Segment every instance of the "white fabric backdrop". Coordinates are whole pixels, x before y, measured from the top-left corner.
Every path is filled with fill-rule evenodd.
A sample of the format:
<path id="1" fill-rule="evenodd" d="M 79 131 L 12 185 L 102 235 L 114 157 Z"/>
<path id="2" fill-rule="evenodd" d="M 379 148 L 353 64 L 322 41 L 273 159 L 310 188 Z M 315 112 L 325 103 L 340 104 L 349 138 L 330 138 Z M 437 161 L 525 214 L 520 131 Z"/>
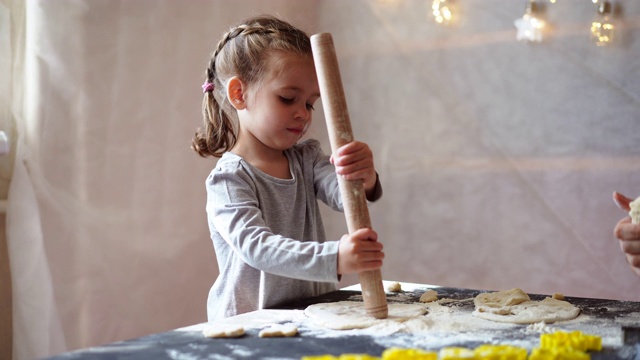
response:
<path id="1" fill-rule="evenodd" d="M 385 190 L 383 200 L 371 209 L 372 221 L 386 247 L 384 279 L 496 290 L 518 286 L 529 292 L 640 300 L 640 280 L 631 274 L 612 234 L 613 225 L 624 215 L 610 200 L 613 189 L 635 196 L 640 194 L 640 102 L 639 33 L 640 2 L 618 0 L 623 7 L 621 43 L 609 49 L 596 48 L 584 38 L 595 9 L 588 1 L 568 0 L 547 7 L 547 19 L 555 25 L 553 34 L 541 45 L 517 44 L 512 20 L 522 15 L 523 3 L 503 0 L 459 1 L 460 21 L 447 29 L 429 22 L 427 1 L 258 1 L 63 1 L 31 0 L 27 2 L 27 41 L 24 101 L 17 105 L 23 108 L 26 169 L 37 199 L 30 222 L 35 225 L 39 213 L 43 252 L 33 251 L 30 260 L 42 255 L 37 279 L 53 292 L 49 297 L 14 291 L 15 314 L 31 313 L 32 319 L 16 315 L 16 330 L 39 325 L 42 316 L 52 316 L 49 330 L 54 330 L 59 316 L 62 334 L 45 336 L 47 343 L 16 336 L 15 354 L 42 354 L 106 343 L 204 321 L 206 295 L 218 272 L 206 225 L 204 180 L 215 161 L 199 159 L 189 148 L 191 136 L 200 122 L 201 83 L 208 55 L 224 30 L 244 17 L 266 12 L 282 16 L 311 33 L 326 31 L 333 33 L 356 137 L 372 145 Z M 27 242 L 9 231 L 14 281 L 24 285 L 28 261 L 15 261 Z M 16 170 L 9 208 L 29 193 L 28 181 Z M 343 215 L 324 212 L 329 235 L 337 239 L 345 230 Z M 310 135 L 328 144 L 320 109 Z M 19 218 L 8 225 L 15 231 L 21 225 Z M 344 285 L 358 281 L 354 276 L 345 278 Z M 46 286 L 47 267 L 52 277 Z"/>
<path id="2" fill-rule="evenodd" d="M 299 6 L 284 1 L 248 2 L 249 7 L 236 8 L 237 3 L 201 1 L 186 3 L 171 1 L 32 1 L 26 2 L 26 41 L 24 117 L 18 119 L 29 154 L 25 159 L 30 180 L 17 168 L 10 198 L 10 236 L 15 312 L 15 358 L 34 358 L 66 350 L 115 341 L 205 321 L 207 293 L 218 271 L 206 224 L 204 181 L 215 160 L 201 160 L 189 147 L 192 134 L 200 124 L 201 84 L 209 53 L 222 32 L 240 19 L 272 9 L 286 14 L 304 13 Z M 33 183 L 38 203 L 28 209 L 29 180 Z M 59 315 L 63 331 L 48 325 L 48 318 Z M 25 236 L 26 228 L 34 235 L 31 242 Z M 52 282 L 46 281 L 50 267 Z"/>
<path id="3" fill-rule="evenodd" d="M 32 182 L 25 166 L 31 154 L 30 147 L 26 145 L 29 128 L 34 120 L 32 107 L 25 106 L 25 99 L 30 99 L 22 75 L 26 73 L 25 52 L 26 45 L 25 20 L 25 3 L 16 1 L 2 5 L 3 39 L 2 44 L 3 64 L 7 65 L 2 81 L 2 87 L 10 90 L 2 93 L 2 101 L 7 107 L 6 119 L 3 112 L 2 128 L 17 145 L 12 146 L 15 152 L 12 181 L 8 190 L 8 199 L 6 237 L 12 240 L 7 243 L 12 268 L 13 322 L 14 359 L 33 359 L 60 352 L 66 349 L 58 310 L 53 299 L 53 284 L 47 255 L 45 251 L 38 204 Z M 12 135 L 21 134 L 17 139 Z"/>
<path id="4" fill-rule="evenodd" d="M 588 1 L 570 0 L 546 5 L 545 15 L 551 28 L 542 44 L 516 43 L 513 21 L 524 13 L 520 1 L 482 0 L 458 2 L 458 21 L 451 27 L 440 27 L 428 21 L 429 1 L 391 1 L 321 2 L 320 27 L 333 32 L 341 59 L 341 70 L 356 135 L 373 145 L 386 194 L 373 211 L 373 221 L 387 247 L 387 258 L 383 272 L 384 278 L 486 289 L 504 289 L 519 286 L 529 292 L 548 293 L 563 292 L 569 295 L 640 300 L 640 279 L 632 275 L 611 233 L 616 222 L 624 215 L 610 200 L 613 189 L 634 196 L 639 196 L 640 154 L 640 1 L 615 1 L 618 42 L 612 48 L 599 48 L 588 41 L 590 25 L 597 7 Z M 359 27 L 349 25 L 357 17 Z"/>

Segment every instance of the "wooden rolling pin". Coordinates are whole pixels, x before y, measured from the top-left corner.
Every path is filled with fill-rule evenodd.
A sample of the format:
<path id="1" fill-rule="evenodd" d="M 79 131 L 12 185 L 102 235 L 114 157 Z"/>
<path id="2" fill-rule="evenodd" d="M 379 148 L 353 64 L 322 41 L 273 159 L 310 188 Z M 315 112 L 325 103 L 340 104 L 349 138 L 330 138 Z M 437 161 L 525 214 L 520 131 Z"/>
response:
<path id="1" fill-rule="evenodd" d="M 333 153 L 340 147 L 354 140 L 336 55 L 331 33 L 321 33 L 311 36 L 311 44 L 320 90 L 332 151 Z M 371 228 L 371 224 L 362 180 L 350 181 L 338 177 L 339 186 L 341 193 L 349 234 L 361 228 Z M 364 303 L 367 314 L 376 318 L 381 319 L 388 317 L 388 308 L 380 270 L 373 270 L 359 273 L 359 280 L 361 284 Z"/>

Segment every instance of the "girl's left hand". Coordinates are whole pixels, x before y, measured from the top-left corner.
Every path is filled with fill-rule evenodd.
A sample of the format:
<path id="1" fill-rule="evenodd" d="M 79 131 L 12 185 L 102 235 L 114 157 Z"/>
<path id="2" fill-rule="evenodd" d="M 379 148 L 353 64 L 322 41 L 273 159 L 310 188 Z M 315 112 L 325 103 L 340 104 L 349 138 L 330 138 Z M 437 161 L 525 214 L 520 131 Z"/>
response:
<path id="1" fill-rule="evenodd" d="M 628 263 L 635 274 L 640 276 L 640 224 L 632 224 L 631 218 L 627 216 L 618 222 L 614 229 L 614 235 L 619 241 L 621 249 L 625 254 Z M 615 191 L 613 195 L 614 200 L 619 207 L 626 212 L 630 211 L 630 205 L 631 199 Z"/>
<path id="2" fill-rule="evenodd" d="M 640 224 L 631 224 L 631 218 L 625 217 L 619 221 L 614 229 L 614 236 L 619 240 L 620 248 L 624 252 L 626 259 L 632 270 L 636 275 L 640 276 Z"/>
<path id="3" fill-rule="evenodd" d="M 335 153 L 331 155 L 330 160 L 335 167 L 337 174 L 342 176 L 347 180 L 362 180 L 365 191 L 370 191 L 375 187 L 377 176 L 374 165 L 372 152 L 367 144 L 359 141 L 353 141 L 337 149 Z"/>

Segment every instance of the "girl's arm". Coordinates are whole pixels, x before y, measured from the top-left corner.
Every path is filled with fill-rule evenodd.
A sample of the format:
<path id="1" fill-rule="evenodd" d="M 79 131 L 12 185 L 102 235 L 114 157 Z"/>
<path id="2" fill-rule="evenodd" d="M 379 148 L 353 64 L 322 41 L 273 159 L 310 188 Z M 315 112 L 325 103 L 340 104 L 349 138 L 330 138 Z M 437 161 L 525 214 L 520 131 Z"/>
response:
<path id="1" fill-rule="evenodd" d="M 207 185 L 208 192 L 207 211 L 209 220 L 238 257 L 247 264 L 262 271 L 282 276 L 312 281 L 338 282 L 337 267 L 338 241 L 320 243 L 313 241 L 301 241 L 276 234 L 265 224 L 258 202 L 252 180 L 245 172 L 239 170 L 231 172 L 218 172 L 209 179 Z"/>

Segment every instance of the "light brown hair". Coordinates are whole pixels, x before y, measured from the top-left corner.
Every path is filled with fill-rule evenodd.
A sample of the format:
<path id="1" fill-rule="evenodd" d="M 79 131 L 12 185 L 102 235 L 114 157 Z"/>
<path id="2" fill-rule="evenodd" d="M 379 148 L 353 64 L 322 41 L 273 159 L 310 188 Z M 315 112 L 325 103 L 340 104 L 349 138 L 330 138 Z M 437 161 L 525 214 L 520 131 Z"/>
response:
<path id="1" fill-rule="evenodd" d="M 226 86 L 227 80 L 235 76 L 239 77 L 248 86 L 259 86 L 264 74 L 266 73 L 267 57 L 277 52 L 292 53 L 311 56 L 311 48 L 309 36 L 301 30 L 286 22 L 271 16 L 264 15 L 249 19 L 242 24 L 231 29 L 223 35 L 212 55 L 205 73 L 205 83 L 213 83 L 213 89 L 205 92 L 202 107 L 204 128 L 197 131 L 192 141 L 192 149 L 203 157 L 211 156 L 220 157 L 235 145 L 237 138 L 237 115 L 234 108 L 227 102 Z"/>

